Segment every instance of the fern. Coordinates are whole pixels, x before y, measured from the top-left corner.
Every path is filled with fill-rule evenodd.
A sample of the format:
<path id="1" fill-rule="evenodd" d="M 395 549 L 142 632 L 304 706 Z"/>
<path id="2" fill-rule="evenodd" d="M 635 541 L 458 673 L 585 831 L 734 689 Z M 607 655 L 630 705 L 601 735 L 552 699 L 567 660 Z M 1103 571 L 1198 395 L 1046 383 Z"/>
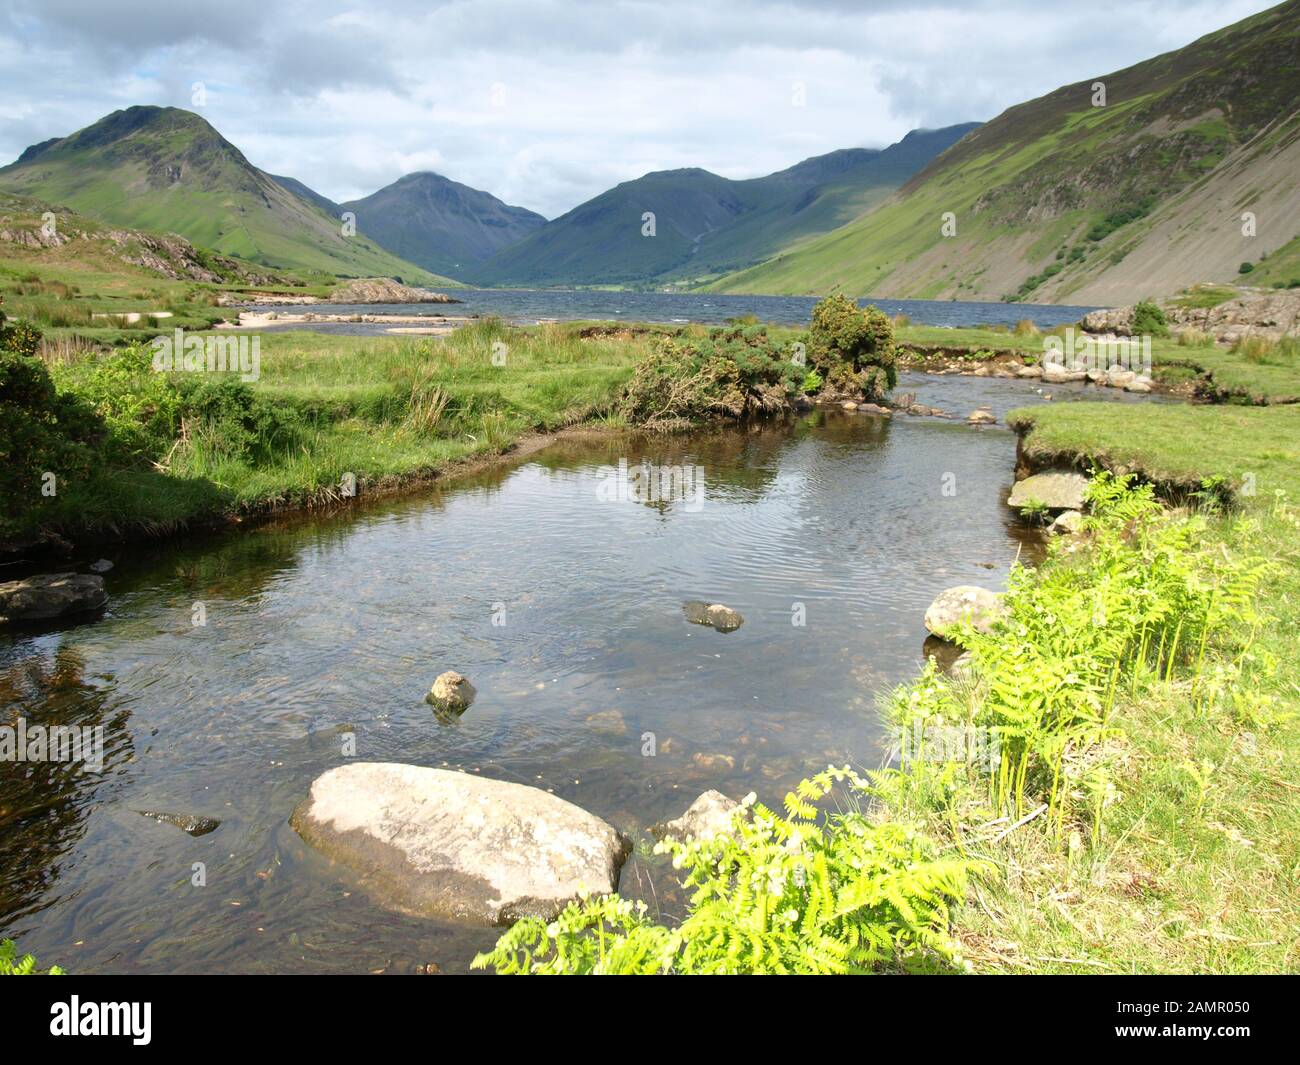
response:
<path id="1" fill-rule="evenodd" d="M 1123 727 L 1111 714 L 1121 684 L 1135 693 L 1144 683 L 1172 683 L 1189 671 L 1193 695 L 1203 697 L 1210 686 L 1202 676 L 1208 645 L 1231 632 L 1231 621 L 1252 632 L 1260 620 L 1255 603 L 1272 564 L 1248 554 L 1232 555 L 1224 545 L 1207 546 L 1205 517 L 1169 518 L 1149 485 L 1135 486 L 1131 479 L 1102 472 L 1093 475 L 1086 494 L 1092 511 L 1083 526 L 1090 546 L 1085 554 L 1067 553 L 1057 541 L 1041 567 L 1013 567 L 1005 599 L 1007 615 L 995 631 L 982 634 L 969 625 L 956 627 L 955 638 L 973 654 L 975 685 L 952 684 L 932 668 L 890 698 L 886 713 L 901 733 L 936 724 L 977 726 L 996 738 L 1000 759 L 988 781 L 991 805 L 1005 816 L 1020 817 L 1031 804 L 1048 803 L 1048 824 L 1063 825 L 1072 796 L 1106 794 L 1096 752 Z M 891 787 L 935 800 L 933 774 L 923 759 Z M 1104 804 L 1092 800 L 1081 813 L 1092 817 L 1095 841 Z"/>
<path id="2" fill-rule="evenodd" d="M 38 975 L 42 973 L 36 968 L 36 959 L 30 954 L 19 956 L 14 942 L 8 939 L 0 940 L 0 976 L 7 976 Z M 52 966 L 48 971 L 48 975 L 63 975 L 63 970 L 56 966 Z"/>
<path id="3" fill-rule="evenodd" d="M 858 809 L 826 815 L 819 804 L 838 786 L 865 797 L 875 786 L 846 767 L 828 769 L 804 781 L 784 799 L 784 816 L 750 800 L 735 817 L 733 834 L 686 842 L 663 841 L 655 849 L 671 856 L 690 894 L 688 916 L 673 930 L 647 921 L 644 907 L 612 895 L 571 903 L 554 922 L 520 921 L 501 936 L 493 950 L 475 958 L 473 966 L 503 973 L 575 974 L 596 973 L 770 974 L 862 973 L 886 966 L 911 969 L 960 968 L 963 960 L 949 933 L 950 908 L 964 900 L 969 876 L 987 871 L 982 864 L 962 858 L 938 856 L 936 844 L 911 826 L 894 822 L 874 823 Z"/>

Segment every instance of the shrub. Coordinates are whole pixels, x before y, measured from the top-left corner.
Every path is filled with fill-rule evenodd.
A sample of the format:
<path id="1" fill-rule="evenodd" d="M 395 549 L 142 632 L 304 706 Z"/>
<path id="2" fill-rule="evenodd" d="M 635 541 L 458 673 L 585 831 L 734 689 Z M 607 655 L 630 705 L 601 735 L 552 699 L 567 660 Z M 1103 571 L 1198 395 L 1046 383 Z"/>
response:
<path id="1" fill-rule="evenodd" d="M 896 351 L 890 318 L 874 307 L 860 308 L 848 297 L 838 294 L 823 299 L 814 306 L 807 346 L 809 360 L 830 388 L 838 392 L 859 393 L 872 402 L 881 402 L 896 383 Z"/>
<path id="2" fill-rule="evenodd" d="M 2 309 L 0 312 L 0 351 L 10 352 L 22 356 L 31 356 L 35 354 L 41 340 L 41 332 L 36 328 L 21 320 L 7 325 L 7 319 Z"/>
<path id="3" fill-rule="evenodd" d="M 1117 209 L 1111 212 L 1091 227 L 1086 236 L 1087 240 L 1094 243 L 1102 240 L 1116 230 L 1148 214 L 1155 205 L 1156 199 L 1152 194 L 1141 198 L 1133 203 Z"/>
<path id="4" fill-rule="evenodd" d="M 570 904 L 553 923 L 524 918 L 501 936 L 493 950 L 475 957 L 474 967 L 519 974 L 773 974 L 860 973 L 887 966 L 917 971 L 959 967 L 963 961 L 949 933 L 949 907 L 964 900 L 969 876 L 986 873 L 985 865 L 965 858 L 938 856 L 936 844 L 907 824 L 874 822 L 855 807 L 838 802 L 839 812 L 825 815 L 817 805 L 838 784 L 863 797 L 873 792 L 869 783 L 847 768 L 828 768 L 785 797 L 785 817 L 749 800 L 733 821 L 733 831 L 704 840 L 660 842 L 655 852 L 670 854 L 691 893 L 686 918 L 673 929 L 648 921 L 644 906 L 611 895 Z"/>
<path id="5" fill-rule="evenodd" d="M 75 480 L 88 475 L 94 457 L 93 446 L 103 435 L 103 426 L 90 409 L 75 396 L 58 393 L 47 367 L 33 355 L 20 353 L 39 342 L 39 333 L 29 346 L 30 334 L 20 326 L 2 326 L 4 343 L 17 343 L 20 350 L 0 350 L 0 498 L 5 499 L 5 511 L 0 517 L 0 532 L 10 533 L 17 529 L 40 501 L 46 472 L 55 474 L 55 489 L 69 479 Z"/>
<path id="6" fill-rule="evenodd" d="M 787 411 L 806 378 L 806 368 L 779 350 L 761 327 L 715 328 L 702 337 L 687 336 L 665 337 L 636 368 L 620 403 L 620 414 L 629 421 L 657 429 L 670 429 L 688 426 L 715 415 L 738 419 Z"/>
<path id="7" fill-rule="evenodd" d="M 1144 300 L 1135 305 L 1132 318 L 1131 334 L 1135 336 L 1168 337 L 1170 333 L 1166 317 L 1162 309 L 1157 304 L 1150 300 Z"/>
<path id="8" fill-rule="evenodd" d="M 148 345 L 138 344 L 114 351 L 107 356 L 56 368 L 58 382 L 84 399 L 104 421 L 108 431 L 104 446 L 105 457 L 115 466 L 135 466 L 158 460 L 171 447 L 180 429 L 182 410 L 181 397 L 168 374 L 154 372 L 152 365 L 152 350 Z"/>
<path id="9" fill-rule="evenodd" d="M 1240 265 L 1238 269 L 1239 274 L 1244 275 L 1253 272 L 1254 268 L 1254 264 L 1248 261 L 1244 261 Z"/>

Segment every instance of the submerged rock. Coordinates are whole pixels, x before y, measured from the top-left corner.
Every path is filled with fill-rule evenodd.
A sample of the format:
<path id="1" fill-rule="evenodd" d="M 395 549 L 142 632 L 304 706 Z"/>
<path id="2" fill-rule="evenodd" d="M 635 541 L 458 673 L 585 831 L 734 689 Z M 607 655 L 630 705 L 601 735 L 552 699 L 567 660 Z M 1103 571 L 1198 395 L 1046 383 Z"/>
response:
<path id="1" fill-rule="evenodd" d="M 597 731 L 613 735 L 624 735 L 627 731 L 627 726 L 623 714 L 616 709 L 595 712 L 587 716 L 585 720 L 587 725 Z"/>
<path id="2" fill-rule="evenodd" d="M 722 604 L 707 604 L 701 601 L 688 601 L 683 606 L 684 615 L 691 623 L 711 626 L 720 632 L 726 633 L 737 630 L 745 621 L 740 613 Z"/>
<path id="3" fill-rule="evenodd" d="M 692 757 L 693 764 L 705 770 L 724 769 L 731 770 L 735 768 L 735 759 L 732 755 L 721 753 L 696 752 Z"/>
<path id="4" fill-rule="evenodd" d="M 476 695 L 476 690 L 466 677 L 454 671 L 447 671 L 437 677 L 425 699 L 441 712 L 458 715 L 464 712 L 472 703 Z"/>
<path id="5" fill-rule="evenodd" d="M 0 584 L 0 623 L 45 620 L 98 609 L 108 603 L 102 577 L 87 574 L 57 573 L 36 576 Z"/>
<path id="6" fill-rule="evenodd" d="M 1077 472 L 1065 470 L 1057 470 L 1032 475 L 1016 483 L 1007 501 L 1008 506 L 1019 509 L 1036 502 L 1043 504 L 1050 510 L 1081 510 L 1085 502 L 1084 493 L 1088 483 L 1087 477 Z"/>
<path id="7" fill-rule="evenodd" d="M 393 763 L 354 763 L 327 771 L 313 782 L 309 796 L 294 811 L 290 824 L 310 845 L 360 873 L 379 902 L 396 912 L 489 925 L 506 924 L 528 915 L 550 920 L 581 893 L 604 894 L 616 891 L 620 870 L 630 851 L 630 840 L 594 814 L 534 787 L 443 770 Z"/>
<path id="8" fill-rule="evenodd" d="M 110 571 L 115 566 L 112 562 L 106 559 L 100 559 L 87 567 L 93 573 L 104 573 Z"/>
<path id="9" fill-rule="evenodd" d="M 924 622 L 927 629 L 936 636 L 946 638 L 950 630 L 959 622 L 967 619 L 979 631 L 985 633 L 990 632 L 996 623 L 1006 612 L 1002 594 L 978 586 L 962 585 L 946 589 L 935 599 L 925 613 Z"/>
<path id="10" fill-rule="evenodd" d="M 656 838 L 677 840 L 683 842 L 689 839 L 707 839 L 725 833 L 734 833 L 733 816 L 743 805 L 712 789 L 701 794 L 682 815 L 675 819 L 653 826 L 651 832 Z"/>
<path id="11" fill-rule="evenodd" d="M 220 826 L 221 820 L 202 816 L 141 810 L 136 812 L 142 816 L 177 827 L 194 837 L 198 837 L 210 833 Z"/>

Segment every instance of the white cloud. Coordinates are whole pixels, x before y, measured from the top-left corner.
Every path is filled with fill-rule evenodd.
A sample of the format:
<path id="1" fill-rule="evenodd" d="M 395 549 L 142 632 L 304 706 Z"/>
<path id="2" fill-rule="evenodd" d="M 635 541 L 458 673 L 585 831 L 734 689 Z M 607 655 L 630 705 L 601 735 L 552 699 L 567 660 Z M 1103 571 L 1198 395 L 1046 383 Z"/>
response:
<path id="1" fill-rule="evenodd" d="M 758 176 L 837 147 L 890 144 L 912 128 L 991 118 L 1005 108 L 1067 83 L 1117 70 L 1271 6 L 1271 0 L 1105 0 L 1085 5 L 1044 4 L 1039 0 L 883 0 L 866 9 L 847 0 L 793 0 L 762 2 L 502 0 L 435 4 L 413 0 L 377 0 L 360 8 L 335 0 L 270 4 L 260 0 L 225 0 L 219 5 L 188 5 L 169 0 L 133 0 L 95 7 L 73 0 L 9 0 L 0 21 L 0 158 L 12 159 L 28 144 L 83 127 L 113 109 L 141 102 L 189 107 L 191 83 L 203 80 L 210 94 L 202 114 L 260 167 L 295 177 L 337 201 L 360 197 L 414 169 L 431 169 L 551 216 L 645 171 L 698 165 L 730 177 Z"/>

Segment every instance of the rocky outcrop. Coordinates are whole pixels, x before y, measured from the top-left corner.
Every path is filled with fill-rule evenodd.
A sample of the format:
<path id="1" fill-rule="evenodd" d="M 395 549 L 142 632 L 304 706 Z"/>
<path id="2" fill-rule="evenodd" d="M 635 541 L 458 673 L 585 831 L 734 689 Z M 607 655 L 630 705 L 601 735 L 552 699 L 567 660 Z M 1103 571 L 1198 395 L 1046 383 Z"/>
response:
<path id="1" fill-rule="evenodd" d="M 339 304 L 441 303 L 446 304 L 461 302 L 444 294 L 406 285 L 389 278 L 350 279 L 331 293 L 329 302 Z"/>
<path id="2" fill-rule="evenodd" d="M 654 826 L 650 831 L 658 838 L 684 842 L 690 839 L 708 839 L 718 835 L 734 832 L 733 817 L 736 812 L 742 809 L 742 805 L 715 790 L 708 790 L 699 796 L 683 814 L 677 818 Z"/>
<path id="3" fill-rule="evenodd" d="M 108 602 L 102 577 L 87 574 L 57 573 L 36 576 L 0 584 L 0 624 L 29 621 L 43 621 L 100 609 Z"/>
<path id="4" fill-rule="evenodd" d="M 604 894 L 617 890 L 619 873 L 630 851 L 630 841 L 606 822 L 572 804 L 537 788 L 449 771 L 392 763 L 355 763 L 330 770 L 314 780 L 310 793 L 290 817 L 293 828 L 310 844 L 357 873 L 379 903 L 399 912 L 484 925 L 506 924 L 528 915 L 550 920 L 581 893 Z"/>
<path id="5" fill-rule="evenodd" d="M 1174 301 L 1164 301 L 1161 306 L 1171 330 L 1194 329 L 1208 334 L 1216 340 L 1227 343 L 1248 335 L 1276 338 L 1300 332 L 1300 290 L 1247 292 L 1213 307 L 1181 307 Z M 1125 336 L 1132 335 L 1134 307 L 1094 311 L 1084 316 L 1080 324 L 1087 331 L 1093 333 L 1113 333 Z"/>
<path id="6" fill-rule="evenodd" d="M 170 279 L 214 283 L 237 281 L 246 284 L 260 285 L 287 282 L 281 275 L 255 269 L 247 263 L 209 251 L 200 253 L 189 241 L 175 234 L 154 234 L 119 228 L 103 228 L 60 209 L 56 213 L 58 224 L 52 228 L 42 226 L 39 216 L 34 222 L 24 218 L 0 217 L 0 243 L 14 244 L 34 250 L 95 243 L 105 253 L 127 264 L 141 267 Z"/>
<path id="7" fill-rule="evenodd" d="M 426 699 L 441 713 L 458 715 L 463 713 L 472 703 L 477 693 L 467 678 L 455 671 L 447 671 L 436 678 Z"/>
<path id="8" fill-rule="evenodd" d="M 708 604 L 701 601 L 689 601 L 683 605 L 684 616 L 692 623 L 711 626 L 720 632 L 727 633 L 734 631 L 742 626 L 744 619 L 740 613 L 722 604 Z"/>
<path id="9" fill-rule="evenodd" d="M 924 622 L 927 629 L 936 636 L 947 639 L 954 626 L 966 620 L 977 630 L 984 633 L 991 632 L 996 623 L 1004 616 L 1006 611 L 1002 594 L 978 586 L 962 585 L 945 590 L 935 599 L 925 613 Z"/>
<path id="10" fill-rule="evenodd" d="M 1069 510 L 1082 510 L 1085 502 L 1084 493 L 1088 483 L 1088 478 L 1077 472 L 1065 470 L 1056 470 L 1032 475 L 1016 482 L 1007 501 L 1008 506 L 1019 509 L 1035 504 L 1041 504 L 1050 511 Z"/>

